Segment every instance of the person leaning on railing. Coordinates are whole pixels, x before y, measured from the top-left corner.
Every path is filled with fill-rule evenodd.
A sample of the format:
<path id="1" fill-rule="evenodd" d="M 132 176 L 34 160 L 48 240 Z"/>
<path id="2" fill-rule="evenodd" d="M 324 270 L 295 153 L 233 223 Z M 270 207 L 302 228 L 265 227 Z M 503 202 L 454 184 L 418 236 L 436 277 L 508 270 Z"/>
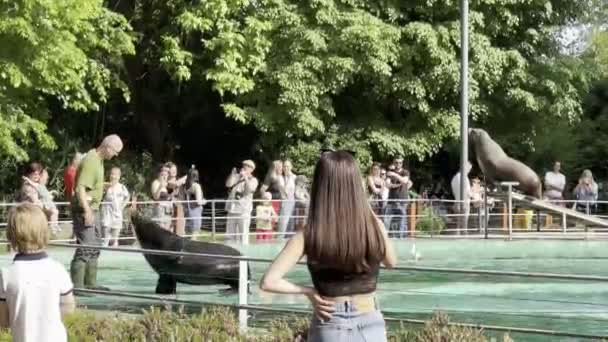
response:
<path id="1" fill-rule="evenodd" d="M 315 166 L 308 219 L 304 229 L 298 232 L 288 242 L 263 276 L 260 284 L 261 290 L 278 293 L 307 295 L 313 306 L 315 314 L 310 327 L 307 341 L 355 342 L 360 341 L 386 341 L 386 326 L 375 295 L 380 265 L 395 267 L 397 260 L 395 251 L 382 222 L 377 218 L 367 200 L 361 181 L 362 177 L 351 154 L 344 151 L 324 152 Z M 283 277 L 305 255 L 314 287 L 293 284 Z"/>
<path id="2" fill-rule="evenodd" d="M 595 212 L 595 208 L 598 197 L 598 186 L 594 179 L 591 171 L 587 169 L 588 170 L 584 170 L 580 178 L 579 177 L 579 182 L 573 191 L 576 201 L 574 205 L 574 209 L 587 214 L 591 214 Z"/>

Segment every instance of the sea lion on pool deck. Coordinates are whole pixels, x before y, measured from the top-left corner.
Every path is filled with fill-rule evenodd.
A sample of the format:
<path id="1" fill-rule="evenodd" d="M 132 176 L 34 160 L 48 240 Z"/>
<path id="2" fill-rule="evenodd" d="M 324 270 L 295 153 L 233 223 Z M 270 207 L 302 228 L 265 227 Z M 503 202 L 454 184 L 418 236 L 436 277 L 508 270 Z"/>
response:
<path id="1" fill-rule="evenodd" d="M 239 260 L 220 259 L 211 257 L 185 256 L 171 256 L 144 254 L 145 258 L 152 268 L 159 274 L 159 278 L 156 289 L 157 294 L 175 294 L 177 282 L 195 285 L 206 285 L 225 284 L 230 286 L 229 290 L 237 292 L 239 284 Z M 242 256 L 240 252 L 232 247 L 221 244 L 196 241 L 181 237 L 164 229 L 154 221 L 134 214 L 132 221 L 136 237 L 142 248 L 169 251 L 180 251 L 194 253 L 216 254 Z M 250 271 L 248 276 L 250 280 Z"/>
<path id="2" fill-rule="evenodd" d="M 506 181 L 519 182 L 518 188 L 527 195 L 541 199 L 542 185 L 539 177 L 533 170 L 521 162 L 509 157 L 503 150 L 489 135 L 485 130 L 477 128 L 471 128 L 469 131 L 469 142 L 473 145 L 473 149 L 477 162 L 485 177 L 488 183 L 496 181 Z"/>

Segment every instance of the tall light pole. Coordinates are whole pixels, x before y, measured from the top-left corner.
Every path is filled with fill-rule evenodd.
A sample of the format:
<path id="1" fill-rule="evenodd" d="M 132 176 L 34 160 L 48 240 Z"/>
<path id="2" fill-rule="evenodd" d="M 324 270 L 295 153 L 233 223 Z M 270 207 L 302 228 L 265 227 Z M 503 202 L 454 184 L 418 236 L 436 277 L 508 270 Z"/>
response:
<path id="1" fill-rule="evenodd" d="M 460 177 L 460 197 L 461 201 L 465 201 L 465 196 L 469 194 L 465 194 L 465 182 L 468 181 L 468 176 L 465 171 L 467 160 L 468 162 L 468 75 L 468 55 L 469 50 L 468 33 L 468 0 L 460 0 L 460 7 L 461 41 L 461 70 L 460 74 L 461 96 L 461 144 Z M 464 210 L 466 203 L 462 202 L 463 206 L 460 207 Z"/>

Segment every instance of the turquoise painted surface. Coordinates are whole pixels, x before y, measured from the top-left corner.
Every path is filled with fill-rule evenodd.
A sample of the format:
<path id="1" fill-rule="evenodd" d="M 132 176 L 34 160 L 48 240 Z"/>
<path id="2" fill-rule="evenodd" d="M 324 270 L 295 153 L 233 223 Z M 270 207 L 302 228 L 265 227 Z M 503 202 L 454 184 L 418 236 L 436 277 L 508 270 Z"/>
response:
<path id="1" fill-rule="evenodd" d="M 448 312 L 453 321 L 568 331 L 608 335 L 608 284 L 599 282 L 573 281 L 560 280 L 397 271 L 381 271 L 378 294 L 383 311 L 388 317 L 428 318 L 434 309 Z M 565 273 L 608 276 L 608 243 L 601 241 L 560 241 L 436 240 L 395 241 L 401 265 L 410 265 L 515 271 Z M 103 251 L 100 259 L 99 282 L 113 290 L 153 295 L 157 276 L 140 254 Z M 79 298 L 79 303 L 93 309 L 139 312 L 154 303 L 144 300 L 102 296 Z M 178 284 L 178 294 L 173 298 L 222 303 L 238 303 L 238 296 L 223 296 L 218 293 L 225 286 L 193 286 Z M 267 305 L 274 307 L 308 309 L 309 305 L 304 297 L 263 293 L 255 285 L 249 299 L 250 304 Z M 239 247 L 245 254 L 253 257 L 272 258 L 282 249 L 282 243 L 265 243 Z M 310 279 L 305 266 L 298 266 L 287 276 L 294 282 L 310 285 Z M 73 249 L 55 248 L 50 250 L 50 255 L 69 267 Z M 519 341 L 574 341 L 574 339 L 561 339 L 550 337 L 516 335 Z M 254 282 L 258 282 L 268 264 L 252 263 Z M 1 255 L 0 266 L 10 264 L 13 255 Z M 268 319 L 269 315 L 255 314 L 253 322 Z M 415 262 L 412 253 L 414 243 L 421 258 Z"/>

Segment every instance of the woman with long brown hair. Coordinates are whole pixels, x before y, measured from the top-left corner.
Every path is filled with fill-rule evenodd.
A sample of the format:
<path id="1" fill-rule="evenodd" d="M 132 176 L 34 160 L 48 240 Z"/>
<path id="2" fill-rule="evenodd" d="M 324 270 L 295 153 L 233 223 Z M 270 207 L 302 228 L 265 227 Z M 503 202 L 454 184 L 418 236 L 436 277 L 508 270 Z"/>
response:
<path id="1" fill-rule="evenodd" d="M 261 289 L 269 292 L 306 295 L 312 303 L 315 313 L 306 341 L 350 341 L 386 341 L 386 331 L 384 319 L 379 309 L 375 294 L 380 265 L 392 268 L 396 263 L 396 254 L 382 223 L 373 212 L 367 200 L 360 173 L 351 154 L 344 151 L 324 152 L 315 166 L 308 217 L 303 231 L 298 231 L 286 245 L 268 269 L 261 282 Z M 291 283 L 283 277 L 305 255 L 314 287 L 301 286 Z"/>

